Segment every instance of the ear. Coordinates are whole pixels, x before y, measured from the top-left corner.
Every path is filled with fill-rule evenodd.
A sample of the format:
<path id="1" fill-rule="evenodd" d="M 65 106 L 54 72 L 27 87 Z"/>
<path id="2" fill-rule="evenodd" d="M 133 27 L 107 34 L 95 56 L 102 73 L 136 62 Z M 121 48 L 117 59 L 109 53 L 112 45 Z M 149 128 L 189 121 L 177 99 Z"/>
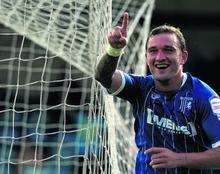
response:
<path id="1" fill-rule="evenodd" d="M 145 55 L 147 66 L 148 64 L 148 60 L 147 55 L 147 51 L 145 51 Z"/>
<path id="2" fill-rule="evenodd" d="M 182 51 L 182 54 L 181 65 L 184 65 L 186 62 L 188 58 L 188 52 L 186 51 Z"/>

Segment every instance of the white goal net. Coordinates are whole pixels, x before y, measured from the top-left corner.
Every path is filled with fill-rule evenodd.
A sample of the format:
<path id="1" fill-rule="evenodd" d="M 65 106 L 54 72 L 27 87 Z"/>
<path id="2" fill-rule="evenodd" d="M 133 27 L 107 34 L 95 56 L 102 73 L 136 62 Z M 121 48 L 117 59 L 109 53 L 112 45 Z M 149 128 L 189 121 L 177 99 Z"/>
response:
<path id="1" fill-rule="evenodd" d="M 130 107 L 128 103 L 107 95 L 105 91 L 93 78 L 93 74 L 96 63 L 105 50 L 107 34 L 112 27 L 120 23 L 123 12 L 128 11 L 130 19 L 128 37 L 128 45 L 125 51 L 124 59 L 120 61 L 119 67 L 125 71 L 142 74 L 146 72 L 144 49 L 146 39 L 149 29 L 154 0 L 126 0 L 122 1 L 114 0 L 0 0 L 0 174 L 78 174 L 83 173 L 96 174 L 100 173 L 105 174 L 118 173 L 129 174 L 133 172 L 135 163 L 136 147 L 134 142 L 133 121 Z"/>

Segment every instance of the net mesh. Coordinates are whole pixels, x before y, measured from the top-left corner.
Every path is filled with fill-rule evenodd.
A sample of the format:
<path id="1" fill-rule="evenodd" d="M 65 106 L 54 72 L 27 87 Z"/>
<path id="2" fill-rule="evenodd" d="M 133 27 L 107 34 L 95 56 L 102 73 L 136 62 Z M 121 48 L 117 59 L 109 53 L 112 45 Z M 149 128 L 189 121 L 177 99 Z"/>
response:
<path id="1" fill-rule="evenodd" d="M 144 43 L 147 36 L 154 3 L 154 0 L 140 0 L 136 1 L 128 0 L 123 2 L 99 0 L 0 0 L 0 7 L 0 128 L 0 174 L 41 174 L 60 173 L 64 174 L 87 173 L 95 174 L 100 173 L 132 173 L 133 169 L 136 150 L 132 128 L 133 120 L 130 107 L 128 103 L 107 95 L 105 91 L 93 78 L 94 67 L 104 51 L 106 43 L 106 36 L 111 27 L 120 23 L 121 17 L 125 11 L 129 12 L 130 20 L 128 38 L 128 45 L 118 67 L 128 72 L 143 74 L 147 71 L 144 62 Z"/>

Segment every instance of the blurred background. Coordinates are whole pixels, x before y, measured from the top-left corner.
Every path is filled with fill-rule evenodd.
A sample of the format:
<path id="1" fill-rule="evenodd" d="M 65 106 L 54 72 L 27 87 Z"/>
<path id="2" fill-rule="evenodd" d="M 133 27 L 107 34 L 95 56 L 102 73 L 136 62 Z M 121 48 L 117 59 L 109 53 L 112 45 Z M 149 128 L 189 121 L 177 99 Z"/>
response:
<path id="1" fill-rule="evenodd" d="M 179 27 L 185 36 L 188 50 L 189 54 L 189 61 L 185 67 L 185 71 L 189 71 L 192 74 L 200 78 L 214 88 L 217 93 L 220 94 L 220 83 L 218 74 L 220 73 L 220 47 L 220 0 L 211 0 L 207 1 L 203 0 L 156 0 L 151 23 L 151 28 L 163 24 L 170 24 Z"/>

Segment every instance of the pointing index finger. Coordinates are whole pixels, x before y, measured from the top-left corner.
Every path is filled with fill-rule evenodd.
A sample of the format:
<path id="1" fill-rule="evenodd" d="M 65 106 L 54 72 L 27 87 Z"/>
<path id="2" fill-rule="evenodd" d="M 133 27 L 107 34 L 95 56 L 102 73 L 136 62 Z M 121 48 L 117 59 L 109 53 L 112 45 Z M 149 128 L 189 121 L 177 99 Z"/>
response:
<path id="1" fill-rule="evenodd" d="M 121 28 L 121 32 L 123 37 L 127 37 L 127 32 L 128 24 L 129 16 L 128 12 L 125 12 L 123 16 L 122 27 Z"/>

